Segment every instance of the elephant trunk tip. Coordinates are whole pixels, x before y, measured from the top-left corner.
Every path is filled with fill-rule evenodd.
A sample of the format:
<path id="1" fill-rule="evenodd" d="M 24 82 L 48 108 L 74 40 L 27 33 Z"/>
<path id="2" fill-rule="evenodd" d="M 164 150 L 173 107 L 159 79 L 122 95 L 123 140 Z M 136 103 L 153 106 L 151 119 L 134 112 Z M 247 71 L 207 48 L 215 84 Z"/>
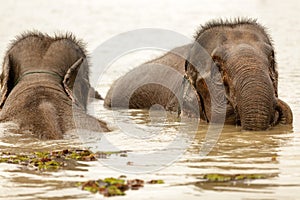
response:
<path id="1" fill-rule="evenodd" d="M 265 121 L 255 120 L 248 120 L 250 121 L 241 122 L 241 125 L 243 130 L 256 131 L 267 130 L 270 126 L 270 124 L 269 123 L 265 123 Z"/>
<path id="2" fill-rule="evenodd" d="M 250 112 L 246 112 L 244 111 L 242 116 L 241 117 L 241 125 L 244 130 L 256 131 L 267 130 L 271 125 L 273 121 L 272 115 L 272 113 L 276 111 L 270 108 L 264 107 L 264 109 L 260 108 L 255 108 L 251 107 L 253 108 L 249 108 Z"/>
<path id="3" fill-rule="evenodd" d="M 250 98 L 243 98 L 239 114 L 240 114 L 241 125 L 244 130 L 257 131 L 265 130 L 269 129 L 274 120 L 275 110 L 275 106 L 273 98 L 260 94 L 256 97 L 256 96 L 249 99 Z"/>

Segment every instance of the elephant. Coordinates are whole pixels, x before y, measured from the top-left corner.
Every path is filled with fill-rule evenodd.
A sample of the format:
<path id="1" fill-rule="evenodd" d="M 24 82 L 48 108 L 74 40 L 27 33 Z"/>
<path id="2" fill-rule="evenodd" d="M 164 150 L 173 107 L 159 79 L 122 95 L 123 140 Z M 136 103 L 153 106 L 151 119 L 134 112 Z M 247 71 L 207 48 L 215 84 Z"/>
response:
<path id="1" fill-rule="evenodd" d="M 21 132 L 24 133 L 29 131 L 32 135 L 41 139 L 62 139 L 65 133 L 72 130 L 78 129 L 100 132 L 105 132 L 109 131 L 106 123 L 86 113 L 89 95 L 99 95 L 91 86 L 89 82 L 89 65 L 87 59 L 87 53 L 84 45 L 81 40 L 77 40 L 73 34 L 69 33 L 52 36 L 36 31 L 20 34 L 10 45 L 4 57 L 1 78 L 0 115 L 0 122 L 12 121 L 18 125 Z"/>
<path id="2" fill-rule="evenodd" d="M 110 108 L 125 108 L 148 109 L 157 104 L 161 105 L 164 109 L 180 113 L 186 113 L 190 116 L 197 116 L 202 120 L 210 123 L 223 123 L 241 126 L 242 130 L 259 131 L 268 129 L 278 124 L 292 125 L 293 117 L 290 107 L 278 97 L 278 73 L 274 50 L 271 38 L 263 26 L 259 24 L 256 19 L 246 19 L 222 20 L 213 20 L 204 25 L 196 32 L 193 42 L 176 48 L 157 58 L 143 64 L 129 72 L 114 82 L 105 97 L 104 106 Z M 224 116 L 224 120 L 222 121 L 220 116 Z M 173 74 L 172 70 L 178 72 Z M 188 106 L 192 104 L 197 106 Z"/>

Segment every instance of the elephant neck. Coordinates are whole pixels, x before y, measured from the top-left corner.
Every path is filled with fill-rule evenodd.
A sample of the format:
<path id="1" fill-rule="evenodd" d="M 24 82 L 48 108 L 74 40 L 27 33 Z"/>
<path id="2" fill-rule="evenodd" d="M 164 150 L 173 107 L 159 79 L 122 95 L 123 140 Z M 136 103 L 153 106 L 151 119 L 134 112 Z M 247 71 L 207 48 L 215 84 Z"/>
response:
<path id="1" fill-rule="evenodd" d="M 28 71 L 23 74 L 15 81 L 14 86 L 15 86 L 19 83 L 20 79 L 21 81 L 24 77 L 36 74 L 48 74 L 52 76 L 57 78 L 62 81 L 63 79 L 63 77 L 62 77 L 58 74 L 52 71 L 42 70 L 38 70 L 36 71 Z"/>

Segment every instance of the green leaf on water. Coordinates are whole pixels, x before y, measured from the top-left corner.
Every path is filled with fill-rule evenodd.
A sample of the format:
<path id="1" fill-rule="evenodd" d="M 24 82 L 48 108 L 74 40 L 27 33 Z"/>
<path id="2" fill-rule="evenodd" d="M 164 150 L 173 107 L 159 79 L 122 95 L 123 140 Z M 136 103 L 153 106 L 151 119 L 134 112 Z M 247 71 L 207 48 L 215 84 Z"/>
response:
<path id="1" fill-rule="evenodd" d="M 223 182 L 232 180 L 232 177 L 230 175 L 214 174 L 207 174 L 202 178 L 209 180 L 207 181 L 216 182 Z"/>
<path id="2" fill-rule="evenodd" d="M 96 155 L 91 152 L 92 151 L 86 150 L 73 150 L 66 149 L 62 150 L 58 150 L 50 152 L 40 151 L 24 153 L 19 154 L 8 152 L 0 152 L 0 163 L 19 164 L 24 165 L 22 166 L 32 167 L 42 171 L 51 170 L 56 170 L 60 169 L 64 167 L 68 167 L 68 163 L 69 164 L 74 167 L 74 161 L 92 161 L 96 160 Z"/>
<path id="3" fill-rule="evenodd" d="M 164 181 L 159 179 L 157 180 L 152 180 L 147 182 L 147 183 L 152 184 L 164 184 Z"/>
<path id="4" fill-rule="evenodd" d="M 104 181 L 105 182 L 111 185 L 120 184 L 124 184 L 125 182 L 125 180 L 124 179 L 120 179 L 109 177 L 111 178 L 105 178 Z"/>
<path id="5" fill-rule="evenodd" d="M 222 182 L 237 181 L 246 180 L 261 179 L 265 179 L 266 177 L 265 175 L 259 174 L 232 174 L 234 175 L 228 174 L 205 174 L 203 177 L 203 179 L 205 179 L 210 182 Z"/>
<path id="6" fill-rule="evenodd" d="M 34 153 L 38 158 L 42 158 L 47 157 L 51 154 L 48 152 L 36 152 Z"/>
<path id="7" fill-rule="evenodd" d="M 108 186 L 107 189 L 107 196 L 115 196 L 124 195 L 126 194 L 117 187 L 118 186 L 112 185 L 110 186 Z"/>
<path id="8" fill-rule="evenodd" d="M 144 180 L 138 179 L 133 179 L 125 180 L 126 176 L 122 175 L 121 174 L 120 178 L 116 178 L 110 177 L 102 179 L 94 180 L 90 180 L 86 182 L 81 183 L 77 183 L 76 186 L 81 186 L 82 190 L 91 191 L 89 192 L 96 193 L 98 190 L 100 194 L 101 194 L 108 197 L 113 196 L 125 195 L 125 191 L 130 190 L 137 190 L 143 187 L 144 187 Z M 152 180 L 147 182 L 147 183 L 152 184 L 163 184 L 164 182 L 165 181 L 158 179 L 160 180 Z"/>
<path id="9" fill-rule="evenodd" d="M 93 193 L 94 193 L 98 192 L 98 188 L 94 187 L 91 187 L 87 186 L 82 189 L 90 192 Z"/>

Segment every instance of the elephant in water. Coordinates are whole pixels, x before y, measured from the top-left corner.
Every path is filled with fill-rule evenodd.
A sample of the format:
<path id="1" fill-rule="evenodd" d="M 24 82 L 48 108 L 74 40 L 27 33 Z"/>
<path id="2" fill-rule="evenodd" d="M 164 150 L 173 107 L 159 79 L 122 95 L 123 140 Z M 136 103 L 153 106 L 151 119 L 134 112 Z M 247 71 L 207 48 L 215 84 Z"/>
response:
<path id="1" fill-rule="evenodd" d="M 63 138 L 63 134 L 74 129 L 83 129 L 102 132 L 109 131 L 105 123 L 87 114 L 86 109 L 89 94 L 97 94 L 94 89 L 90 86 L 89 79 L 89 67 L 84 46 L 81 41 L 77 40 L 72 34 L 60 35 L 53 37 L 37 32 L 28 32 L 18 37 L 10 46 L 5 56 L 3 64 L 1 77 L 0 116 L 0 122 L 11 121 L 17 123 L 22 131 L 29 131 L 38 137 L 44 139 L 58 139 Z"/>
<path id="2" fill-rule="evenodd" d="M 192 114 L 198 112 L 198 116 L 203 120 L 215 123 L 222 122 L 218 117 L 223 113 L 226 124 L 241 125 L 243 130 L 265 130 L 277 124 L 292 124 L 293 118 L 291 109 L 287 104 L 278 98 L 278 75 L 274 51 L 271 40 L 264 28 L 254 20 L 248 19 L 238 19 L 233 21 L 212 21 L 201 27 L 196 33 L 194 42 L 174 49 L 158 58 L 143 64 L 129 72 L 114 83 L 106 96 L 104 106 L 115 108 L 121 107 L 132 108 L 149 108 L 158 103 L 167 110 L 175 111 Z M 180 79 L 171 69 L 181 75 Z M 222 101 L 226 102 L 220 105 Z"/>

